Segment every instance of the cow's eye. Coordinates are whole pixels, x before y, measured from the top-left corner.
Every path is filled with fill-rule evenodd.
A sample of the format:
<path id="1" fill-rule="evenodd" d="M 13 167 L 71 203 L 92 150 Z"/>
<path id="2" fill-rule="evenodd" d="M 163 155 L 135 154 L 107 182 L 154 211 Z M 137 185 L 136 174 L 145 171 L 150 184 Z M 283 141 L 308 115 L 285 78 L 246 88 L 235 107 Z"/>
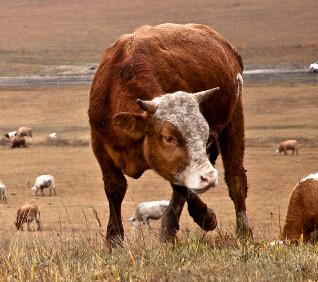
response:
<path id="1" fill-rule="evenodd" d="M 178 143 L 177 139 L 175 137 L 171 136 L 163 136 L 164 141 L 170 145 L 177 145 Z"/>

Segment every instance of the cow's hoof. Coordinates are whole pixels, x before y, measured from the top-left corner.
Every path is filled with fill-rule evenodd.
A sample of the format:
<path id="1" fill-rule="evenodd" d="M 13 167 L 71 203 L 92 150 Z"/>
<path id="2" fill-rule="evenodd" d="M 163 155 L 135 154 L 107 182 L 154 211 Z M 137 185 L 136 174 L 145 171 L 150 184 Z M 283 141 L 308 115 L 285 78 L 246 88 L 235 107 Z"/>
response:
<path id="1" fill-rule="evenodd" d="M 207 208 L 205 213 L 200 214 L 193 216 L 194 221 L 205 231 L 210 231 L 214 230 L 217 226 L 217 220 L 215 212 L 212 209 L 208 208 Z"/>
<path id="2" fill-rule="evenodd" d="M 109 250 L 110 251 L 115 248 L 122 247 L 123 247 L 123 238 L 120 236 L 106 236 L 106 245 Z"/>
<path id="3" fill-rule="evenodd" d="M 177 230 L 176 228 L 172 228 L 162 227 L 160 231 L 160 240 L 163 242 L 171 242 L 175 241 L 176 237 Z"/>
<path id="4" fill-rule="evenodd" d="M 106 244 L 109 249 L 111 249 L 117 247 L 122 247 L 123 245 L 124 236 L 124 232 L 123 228 L 114 228 L 111 226 L 110 225 L 107 229 L 106 240 Z"/>
<path id="5" fill-rule="evenodd" d="M 162 219 L 161 223 L 160 236 L 161 241 L 167 242 L 168 241 L 174 241 L 176 237 L 177 232 L 179 229 L 179 225 L 177 217 L 169 210 Z"/>
<path id="6" fill-rule="evenodd" d="M 240 225 L 236 227 L 236 234 L 239 239 L 253 239 L 253 232 L 250 226 L 242 225 Z"/>
<path id="7" fill-rule="evenodd" d="M 237 218 L 236 232 L 237 236 L 241 239 L 252 239 L 253 237 L 253 232 L 248 221 L 248 219 L 246 214 L 245 212 L 240 214 L 239 214 Z"/>

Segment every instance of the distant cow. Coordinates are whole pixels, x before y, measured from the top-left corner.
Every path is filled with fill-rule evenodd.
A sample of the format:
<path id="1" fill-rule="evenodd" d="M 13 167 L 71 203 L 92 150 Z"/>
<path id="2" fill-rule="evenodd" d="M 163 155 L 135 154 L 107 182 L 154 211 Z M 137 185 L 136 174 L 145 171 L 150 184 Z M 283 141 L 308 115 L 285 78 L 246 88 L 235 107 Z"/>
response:
<path id="1" fill-rule="evenodd" d="M 0 201 L 5 202 L 3 203 L 7 203 L 6 190 L 6 185 L 2 182 L 0 180 Z"/>
<path id="2" fill-rule="evenodd" d="M 133 217 L 129 218 L 129 220 L 134 227 L 137 227 L 142 223 L 149 226 L 150 227 L 149 223 L 149 219 L 157 220 L 161 218 L 164 214 L 168 208 L 169 206 L 170 201 L 168 200 L 162 200 L 158 201 L 152 201 L 139 203 L 136 208 L 135 213 Z"/>
<path id="3" fill-rule="evenodd" d="M 30 224 L 31 224 L 34 219 L 37 225 L 37 230 L 40 231 L 42 230 L 42 226 L 40 220 L 40 213 L 39 209 L 37 205 L 33 205 L 27 204 L 17 210 L 17 216 L 15 224 L 17 229 L 23 231 L 23 226 L 26 222 L 27 224 L 27 230 L 30 231 Z"/>
<path id="4" fill-rule="evenodd" d="M 3 135 L 6 137 L 9 138 L 13 137 L 17 135 L 17 131 L 12 131 L 10 132 L 9 132 Z"/>
<path id="5" fill-rule="evenodd" d="M 91 129 L 92 147 L 103 174 L 104 187 L 109 203 L 110 215 L 106 238 L 110 243 L 124 237 L 124 233 L 121 218 L 121 204 L 126 192 L 127 184 L 124 174 L 137 179 L 148 169 L 152 169 L 171 183 L 173 190 L 170 208 L 162 220 L 161 232 L 162 238 L 174 238 L 179 227 L 178 222 L 185 202 L 187 201 L 190 214 L 202 229 L 202 224 L 215 219 L 214 215 L 195 193 L 203 193 L 218 184 L 218 171 L 212 166 L 221 151 L 225 172 L 225 180 L 229 187 L 229 194 L 235 205 L 238 235 L 251 235 L 251 231 L 246 212 L 247 180 L 243 162 L 245 145 L 243 108 L 242 104 L 243 66 L 241 58 L 236 48 L 215 31 L 207 26 L 196 24 L 179 25 L 175 24 L 164 24 L 156 26 L 143 26 L 133 33 L 124 35 L 107 49 L 97 70 L 91 87 L 89 107 L 88 111 Z M 216 224 L 208 224 L 212 229 Z"/>
<path id="6" fill-rule="evenodd" d="M 297 148 L 298 144 L 297 140 L 287 140 L 280 143 L 276 152 L 277 153 L 285 152 L 283 153 L 286 155 L 288 155 L 287 151 L 290 150 L 292 151 L 292 154 L 293 156 L 295 151 L 298 156 L 298 150 Z"/>
<path id="7" fill-rule="evenodd" d="M 303 238 L 305 242 L 310 240 L 311 233 L 318 229 L 318 173 L 314 173 L 316 174 L 311 174 L 301 180 L 293 189 L 290 198 L 286 219 L 281 238 L 283 240 L 287 240 L 293 242 L 295 242 L 300 239 L 300 238 L 303 233 Z"/>
<path id="8" fill-rule="evenodd" d="M 32 129 L 27 127 L 20 127 L 17 132 L 17 136 L 18 135 L 25 137 L 32 137 Z"/>
<path id="9" fill-rule="evenodd" d="M 43 190 L 47 188 L 48 190 L 49 188 L 49 194 L 51 197 L 53 191 L 54 195 L 56 195 L 55 182 L 55 180 L 53 176 L 51 175 L 42 175 L 37 177 L 34 185 L 31 189 L 33 193 L 33 197 L 34 195 L 35 197 L 40 189 L 42 195 L 44 195 Z"/>
<path id="10" fill-rule="evenodd" d="M 12 137 L 9 140 L 10 144 L 11 144 L 10 148 L 17 148 L 22 147 L 26 148 L 27 147 L 25 138 L 23 136 L 17 135 Z"/>

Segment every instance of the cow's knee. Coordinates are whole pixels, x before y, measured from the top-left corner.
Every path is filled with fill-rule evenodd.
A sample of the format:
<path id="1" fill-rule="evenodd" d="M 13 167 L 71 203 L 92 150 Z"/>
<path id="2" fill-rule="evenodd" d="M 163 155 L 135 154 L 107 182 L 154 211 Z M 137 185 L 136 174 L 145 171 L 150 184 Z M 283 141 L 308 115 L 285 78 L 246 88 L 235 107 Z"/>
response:
<path id="1" fill-rule="evenodd" d="M 207 231 L 211 231 L 215 229 L 217 225 L 217 219 L 215 213 L 212 209 L 208 208 L 206 204 L 195 194 L 191 192 L 189 192 L 187 200 L 188 206 L 188 210 L 191 217 L 193 218 L 194 222 L 198 224 L 203 230 Z"/>

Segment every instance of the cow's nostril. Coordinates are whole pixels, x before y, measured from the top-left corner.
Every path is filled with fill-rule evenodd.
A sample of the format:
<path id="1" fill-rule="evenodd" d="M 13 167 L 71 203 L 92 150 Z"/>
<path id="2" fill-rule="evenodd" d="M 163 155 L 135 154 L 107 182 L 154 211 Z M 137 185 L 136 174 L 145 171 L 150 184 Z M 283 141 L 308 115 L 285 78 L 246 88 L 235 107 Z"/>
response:
<path id="1" fill-rule="evenodd" d="M 215 179 L 215 171 L 214 171 L 207 173 L 203 175 L 201 175 L 201 181 L 213 182 Z"/>
<path id="2" fill-rule="evenodd" d="M 204 181 L 208 181 L 208 177 L 206 176 L 202 176 L 201 174 L 201 180 Z"/>

